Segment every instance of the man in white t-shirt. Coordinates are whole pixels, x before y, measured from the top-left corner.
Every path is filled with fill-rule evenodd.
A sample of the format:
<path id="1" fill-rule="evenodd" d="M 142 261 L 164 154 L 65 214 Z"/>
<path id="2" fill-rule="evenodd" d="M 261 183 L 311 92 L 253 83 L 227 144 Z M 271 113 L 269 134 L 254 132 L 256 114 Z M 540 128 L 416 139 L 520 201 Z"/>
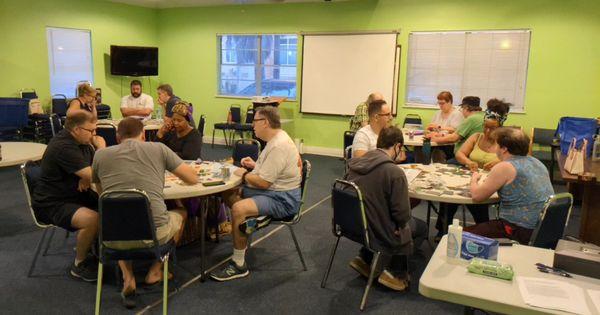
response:
<path id="1" fill-rule="evenodd" d="M 368 151 L 376 149 L 376 146 L 379 132 L 384 128 L 390 125 L 392 119 L 391 108 L 384 100 L 376 100 L 371 102 L 368 106 L 369 124 L 359 129 L 355 135 L 352 146 L 352 158 L 360 157 L 367 153 Z"/>
<path id="2" fill-rule="evenodd" d="M 123 117 L 132 117 L 140 119 L 146 120 L 150 119 L 154 108 L 153 98 L 149 95 L 142 93 L 142 83 L 138 80 L 132 80 L 130 86 L 131 94 L 123 97 L 121 103 L 120 109 Z"/>
<path id="3" fill-rule="evenodd" d="M 285 218 L 294 216 L 299 211 L 301 199 L 301 163 L 300 156 L 294 143 L 287 133 L 281 129 L 280 117 L 277 108 L 272 106 L 264 106 L 257 110 L 253 123 L 254 131 L 257 137 L 267 142 L 266 146 L 259 156 L 256 162 L 249 157 L 245 157 L 241 161 L 242 168 L 236 170 L 235 174 L 242 177 L 243 187 L 239 195 L 239 190 L 227 192 L 224 196 L 225 201 L 232 209 L 233 257 L 222 268 L 211 273 L 211 278 L 218 281 L 226 281 L 247 276 L 249 272 L 245 262 L 245 254 L 247 246 L 247 235 L 240 230 L 240 226 L 248 217 L 259 216 L 270 216 L 274 218 Z"/>

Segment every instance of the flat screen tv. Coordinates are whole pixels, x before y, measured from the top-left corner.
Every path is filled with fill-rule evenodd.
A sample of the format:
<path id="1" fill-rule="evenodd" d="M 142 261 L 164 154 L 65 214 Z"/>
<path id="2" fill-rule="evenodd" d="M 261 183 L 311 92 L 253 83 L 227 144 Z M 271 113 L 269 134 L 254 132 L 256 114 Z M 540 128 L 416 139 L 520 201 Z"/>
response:
<path id="1" fill-rule="evenodd" d="M 158 47 L 152 47 L 119 46 L 111 45 L 111 51 L 110 55 L 111 63 L 111 74 L 114 75 L 141 76 L 154 76 L 158 75 Z"/>

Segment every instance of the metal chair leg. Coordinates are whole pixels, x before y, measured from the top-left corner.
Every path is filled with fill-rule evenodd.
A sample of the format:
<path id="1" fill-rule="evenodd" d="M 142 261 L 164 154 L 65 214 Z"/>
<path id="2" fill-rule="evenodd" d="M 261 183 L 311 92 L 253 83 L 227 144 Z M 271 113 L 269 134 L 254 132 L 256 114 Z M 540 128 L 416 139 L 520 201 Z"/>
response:
<path id="1" fill-rule="evenodd" d="M 214 148 L 214 143 L 215 133 L 216 129 L 213 129 L 212 137 L 212 141 L 211 148 Z"/>
<path id="2" fill-rule="evenodd" d="M 223 133 L 226 147 L 229 147 L 228 139 L 226 134 L 226 130 L 224 129 L 223 128 Z"/>
<path id="3" fill-rule="evenodd" d="M 369 277 L 368 282 L 363 295 L 360 306 L 360 311 L 364 310 L 365 304 L 366 306 L 367 297 L 373 282 L 375 276 L 375 272 L 377 269 L 379 261 L 380 256 L 380 252 L 376 252 L 374 256 Z"/>
<path id="4" fill-rule="evenodd" d="M 48 231 L 48 229 L 46 228 L 43 233 L 36 247 L 36 250 L 32 261 L 27 275 L 29 277 L 31 277 L 32 274 L 36 263 L 43 243 L 46 237 L 46 235 Z"/>
<path id="5" fill-rule="evenodd" d="M 50 246 L 52 240 L 55 233 L 56 228 L 52 228 L 50 234 L 46 243 L 45 249 L 42 255 L 42 256 L 46 256 Z"/>
<path id="6" fill-rule="evenodd" d="M 163 261 L 163 314 L 165 315 L 167 314 L 168 300 L 168 274 L 169 258 L 169 254 L 167 253 L 164 260 Z"/>
<path id="7" fill-rule="evenodd" d="M 325 288 L 326 282 L 328 278 L 332 265 L 334 258 L 340 239 L 340 237 L 337 237 L 336 241 L 333 246 L 327 268 L 321 283 L 321 288 Z"/>
<path id="8" fill-rule="evenodd" d="M 287 225 L 290 231 L 294 242 L 303 267 L 304 271 L 307 271 L 307 268 L 300 248 L 295 234 L 292 226 L 291 225 Z"/>
<path id="9" fill-rule="evenodd" d="M 99 261 L 98 270 L 97 288 L 96 292 L 95 311 L 95 315 L 99 315 L 100 311 L 101 295 L 102 286 L 103 272 L 103 264 Z"/>

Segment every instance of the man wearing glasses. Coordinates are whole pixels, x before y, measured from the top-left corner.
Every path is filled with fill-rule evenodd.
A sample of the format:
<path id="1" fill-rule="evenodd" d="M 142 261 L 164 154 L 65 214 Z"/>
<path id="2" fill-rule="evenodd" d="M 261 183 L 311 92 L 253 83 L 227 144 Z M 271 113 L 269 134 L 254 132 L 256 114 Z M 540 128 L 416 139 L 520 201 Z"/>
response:
<path id="1" fill-rule="evenodd" d="M 248 239 L 248 235 L 241 231 L 240 227 L 248 217 L 257 216 L 269 216 L 280 219 L 293 216 L 299 211 L 301 198 L 300 186 L 301 182 L 301 163 L 300 156 L 294 143 L 287 133 L 281 129 L 280 117 L 277 108 L 270 106 L 264 106 L 257 110 L 253 123 L 255 136 L 268 143 L 260 154 L 257 161 L 253 161 L 249 156 L 241 159 L 241 168 L 236 170 L 235 174 L 242 177 L 243 187 L 240 194 L 240 190 L 230 191 L 224 195 L 225 202 L 232 208 L 233 257 L 222 268 L 211 273 L 211 278 L 218 281 L 226 281 L 247 276 L 249 271 L 245 261 L 245 255 Z M 246 226 L 245 233 L 251 233 L 253 228 Z"/>
<path id="2" fill-rule="evenodd" d="M 379 134 L 382 129 L 389 126 L 392 119 L 391 108 L 384 100 L 374 100 L 368 104 L 369 124 L 361 128 L 357 131 L 352 144 L 352 158 L 364 156 L 369 151 L 376 149 L 377 140 Z"/>
<path id="3" fill-rule="evenodd" d="M 75 260 L 70 269 L 70 274 L 75 277 L 90 282 L 96 281 L 97 277 L 96 263 L 88 253 L 96 237 L 98 228 L 98 215 L 96 211 L 98 196 L 90 188 L 92 171 L 91 166 L 95 150 L 105 148 L 106 144 L 103 138 L 95 135 L 96 123 L 94 116 L 85 110 L 74 110 L 67 116 L 64 128 L 51 140 L 46 149 L 41 162 L 41 177 L 33 189 L 32 205 L 37 219 L 43 223 L 56 225 L 70 231 L 80 231 L 77 235 L 76 254 Z"/>

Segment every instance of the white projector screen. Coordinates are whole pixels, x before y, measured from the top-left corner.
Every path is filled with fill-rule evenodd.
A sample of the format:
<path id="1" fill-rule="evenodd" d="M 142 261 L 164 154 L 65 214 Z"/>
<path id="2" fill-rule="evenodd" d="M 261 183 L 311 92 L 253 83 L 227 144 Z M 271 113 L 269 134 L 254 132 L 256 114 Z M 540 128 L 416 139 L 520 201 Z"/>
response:
<path id="1" fill-rule="evenodd" d="M 306 113 L 344 115 L 353 115 L 356 107 L 360 102 L 364 102 L 371 92 L 381 92 L 396 114 L 396 98 L 398 57 L 396 43 L 397 33 L 383 33 L 381 34 L 305 34 L 303 38 L 302 78 L 301 102 L 300 111 Z"/>

